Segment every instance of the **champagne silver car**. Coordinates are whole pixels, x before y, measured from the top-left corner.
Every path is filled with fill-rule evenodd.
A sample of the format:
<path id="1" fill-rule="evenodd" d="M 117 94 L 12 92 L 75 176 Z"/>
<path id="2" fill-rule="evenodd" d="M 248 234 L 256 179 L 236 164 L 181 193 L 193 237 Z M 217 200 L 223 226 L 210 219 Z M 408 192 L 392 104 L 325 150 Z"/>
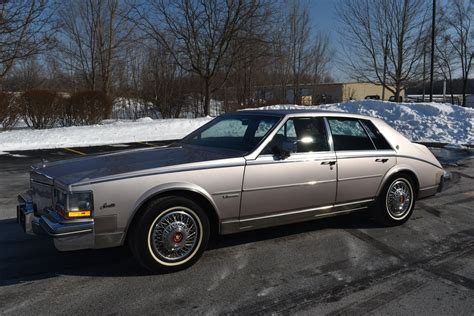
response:
<path id="1" fill-rule="evenodd" d="M 439 162 L 425 146 L 411 142 L 380 119 L 344 113 L 292 110 L 254 110 L 226 114 L 216 118 L 178 142 L 163 148 L 139 149 L 63 161 L 43 163 L 32 167 L 30 178 L 30 190 L 18 196 L 17 218 L 26 233 L 50 235 L 59 251 L 113 247 L 128 244 L 139 263 L 153 272 L 167 272 L 186 268 L 197 261 L 207 246 L 209 239 L 218 234 L 228 234 L 368 210 L 374 219 L 386 226 L 399 225 L 407 221 L 413 212 L 415 200 L 433 195 L 442 189 L 445 173 Z"/>

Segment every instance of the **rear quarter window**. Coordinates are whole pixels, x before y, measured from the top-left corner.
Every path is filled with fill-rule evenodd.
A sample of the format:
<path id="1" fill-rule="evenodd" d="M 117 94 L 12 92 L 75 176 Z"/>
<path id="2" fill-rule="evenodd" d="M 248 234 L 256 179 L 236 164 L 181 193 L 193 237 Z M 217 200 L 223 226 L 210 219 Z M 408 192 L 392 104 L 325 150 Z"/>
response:
<path id="1" fill-rule="evenodd" d="M 367 120 L 360 120 L 361 123 L 365 128 L 370 137 L 378 150 L 391 150 L 392 148 L 388 142 L 385 138 L 371 121 Z"/>

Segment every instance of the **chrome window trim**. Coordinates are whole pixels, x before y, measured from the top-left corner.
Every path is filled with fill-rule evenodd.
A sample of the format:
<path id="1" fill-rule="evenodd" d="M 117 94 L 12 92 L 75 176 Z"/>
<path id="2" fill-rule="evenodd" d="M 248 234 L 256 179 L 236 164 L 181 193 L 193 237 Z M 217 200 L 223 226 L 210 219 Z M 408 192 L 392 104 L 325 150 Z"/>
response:
<path id="1" fill-rule="evenodd" d="M 251 160 L 247 161 L 246 165 L 260 165 L 278 163 L 290 163 L 310 161 L 317 161 L 332 160 L 336 159 L 335 152 L 329 151 L 324 151 L 322 152 L 315 152 L 297 153 L 291 154 L 289 158 L 283 159 L 276 159 L 272 154 L 266 154 L 258 156 L 256 160 Z"/>
<path id="2" fill-rule="evenodd" d="M 373 140 L 370 136 L 367 130 L 367 129 L 362 122 L 362 120 L 360 119 L 358 119 L 359 123 L 365 132 L 367 136 L 370 140 L 375 150 L 379 150 L 378 149 Z"/>
<path id="3" fill-rule="evenodd" d="M 326 131 L 328 139 L 329 147 L 330 147 L 330 151 L 334 152 L 334 144 L 332 134 L 327 117 L 323 117 L 325 124 Z"/>

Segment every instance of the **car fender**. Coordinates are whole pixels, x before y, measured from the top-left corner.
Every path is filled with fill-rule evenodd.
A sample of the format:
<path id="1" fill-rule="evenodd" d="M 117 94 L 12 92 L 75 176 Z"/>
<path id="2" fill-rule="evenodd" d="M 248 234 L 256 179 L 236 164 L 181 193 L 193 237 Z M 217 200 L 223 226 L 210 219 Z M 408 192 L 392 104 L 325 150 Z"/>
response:
<path id="1" fill-rule="evenodd" d="M 145 203 L 155 196 L 168 192 L 177 191 L 186 191 L 196 193 L 200 195 L 208 201 L 213 207 L 218 215 L 218 208 L 215 202 L 210 194 L 203 188 L 195 184 L 186 182 L 171 182 L 158 185 L 148 190 L 140 196 L 137 200 L 134 205 L 133 210 L 130 214 L 125 231 L 125 235 L 136 214 Z"/>
<path id="2" fill-rule="evenodd" d="M 419 176 L 416 170 L 412 167 L 406 164 L 397 164 L 387 171 L 383 178 L 377 191 L 376 196 L 378 197 L 383 188 L 390 177 L 397 173 L 405 171 L 408 171 L 414 174 L 416 178 L 417 179 L 414 180 L 419 181 Z"/>

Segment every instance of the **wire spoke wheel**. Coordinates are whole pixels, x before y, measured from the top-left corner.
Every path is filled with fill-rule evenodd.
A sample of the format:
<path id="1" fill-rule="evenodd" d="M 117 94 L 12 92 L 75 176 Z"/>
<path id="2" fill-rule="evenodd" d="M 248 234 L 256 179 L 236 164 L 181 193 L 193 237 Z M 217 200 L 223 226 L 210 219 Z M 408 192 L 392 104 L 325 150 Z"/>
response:
<path id="1" fill-rule="evenodd" d="M 187 208 L 181 207 L 175 207 L 163 212 L 155 221 L 150 228 L 149 241 L 154 253 L 163 260 L 169 262 L 178 262 L 184 260 L 190 256 L 197 247 L 201 233 L 199 220 L 197 216 L 192 216 L 193 212 Z"/>
<path id="2" fill-rule="evenodd" d="M 413 191 L 411 186 L 409 182 L 404 179 L 396 179 L 390 186 L 387 192 L 386 199 L 386 207 L 389 214 L 392 218 L 397 219 L 403 219 L 409 212 L 413 204 Z"/>

